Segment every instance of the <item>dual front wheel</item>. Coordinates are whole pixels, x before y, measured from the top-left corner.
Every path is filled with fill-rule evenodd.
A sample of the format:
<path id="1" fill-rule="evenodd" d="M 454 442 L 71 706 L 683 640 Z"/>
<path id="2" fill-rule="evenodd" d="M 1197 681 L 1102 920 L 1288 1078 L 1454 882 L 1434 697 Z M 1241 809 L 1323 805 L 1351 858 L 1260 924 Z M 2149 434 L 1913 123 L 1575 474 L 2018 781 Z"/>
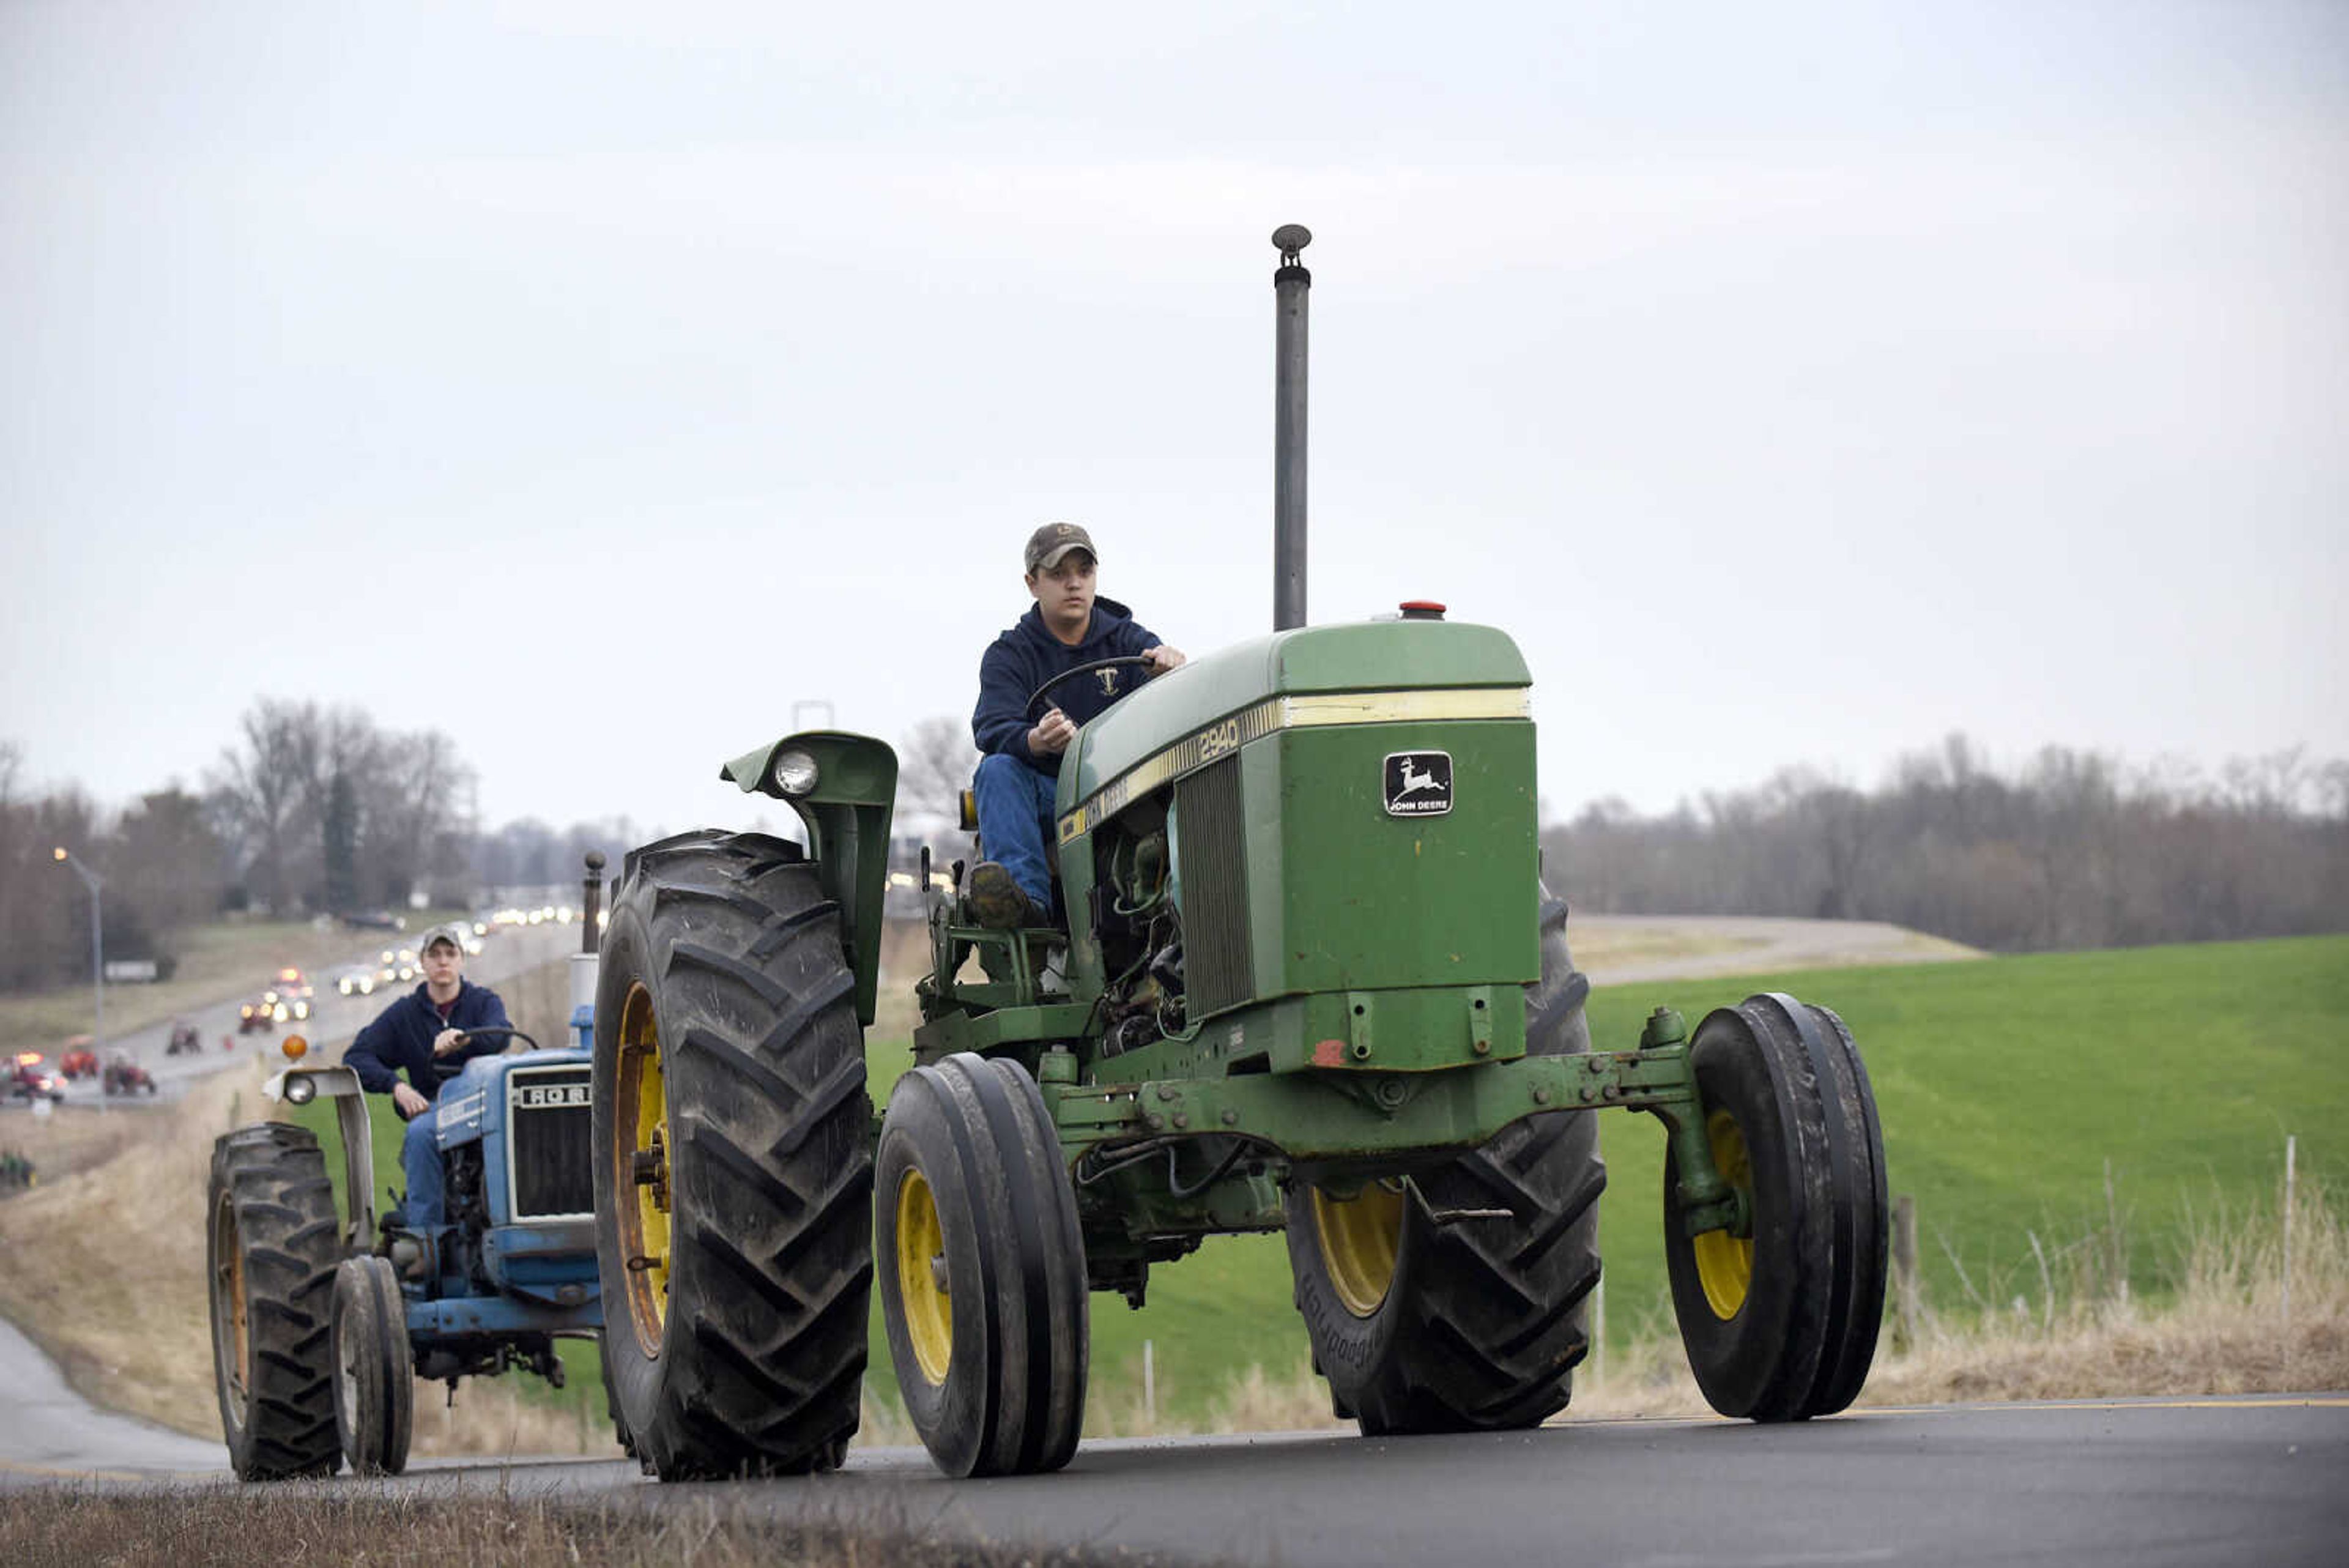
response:
<path id="1" fill-rule="evenodd" d="M 891 1355 L 908 1416 L 936 1465 L 955 1477 L 1026 1473 L 1060 1469 L 1074 1455 L 1083 1420 L 1089 1358 L 1088 1282 L 1078 1216 L 1056 1129 L 1034 1080 L 1017 1063 L 961 1054 L 906 1074 L 892 1096 L 876 1157 L 877 1259 Z"/>
<path id="2" fill-rule="evenodd" d="M 1873 1358 L 1882 1313 L 1888 1262 L 1888 1213 L 1883 1145 L 1870 1085 L 1853 1037 L 1835 1012 L 1772 992 L 1708 1015 L 1692 1038 L 1691 1053 L 1714 1164 L 1738 1195 L 1743 1221 L 1731 1228 L 1688 1234 L 1678 1183 L 1668 1168 L 1664 1187 L 1665 1251 L 1675 1312 L 1692 1371 L 1709 1403 L 1721 1414 L 1767 1422 L 1803 1419 L 1841 1411 L 1857 1396 Z"/>

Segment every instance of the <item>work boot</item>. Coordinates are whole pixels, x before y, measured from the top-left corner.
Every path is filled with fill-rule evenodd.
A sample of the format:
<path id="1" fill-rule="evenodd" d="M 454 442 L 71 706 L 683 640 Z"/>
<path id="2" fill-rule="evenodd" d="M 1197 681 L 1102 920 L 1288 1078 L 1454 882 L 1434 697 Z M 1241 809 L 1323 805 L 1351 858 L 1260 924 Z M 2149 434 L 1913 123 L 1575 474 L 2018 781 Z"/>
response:
<path id="1" fill-rule="evenodd" d="M 968 897 L 968 907 L 977 923 L 990 929 L 1009 930 L 1049 924 L 1049 917 L 1039 909 L 1005 867 L 993 861 L 981 861 L 970 874 Z"/>

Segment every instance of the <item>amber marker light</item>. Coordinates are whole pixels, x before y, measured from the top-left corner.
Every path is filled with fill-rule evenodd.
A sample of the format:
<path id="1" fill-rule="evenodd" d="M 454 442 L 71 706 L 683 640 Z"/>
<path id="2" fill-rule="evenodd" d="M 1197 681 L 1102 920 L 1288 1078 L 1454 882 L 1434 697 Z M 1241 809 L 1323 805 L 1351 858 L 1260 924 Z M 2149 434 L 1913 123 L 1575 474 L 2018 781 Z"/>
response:
<path id="1" fill-rule="evenodd" d="M 305 1055 L 308 1048 L 306 1039 L 297 1033 L 285 1038 L 282 1044 L 281 1049 L 289 1061 L 297 1061 Z"/>

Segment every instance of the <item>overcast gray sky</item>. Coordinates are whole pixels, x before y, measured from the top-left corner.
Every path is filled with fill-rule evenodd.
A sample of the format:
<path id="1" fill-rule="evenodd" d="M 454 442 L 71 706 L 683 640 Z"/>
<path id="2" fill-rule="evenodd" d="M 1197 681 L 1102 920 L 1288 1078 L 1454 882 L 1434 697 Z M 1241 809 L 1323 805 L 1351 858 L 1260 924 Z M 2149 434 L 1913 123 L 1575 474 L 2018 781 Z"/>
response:
<path id="1" fill-rule="evenodd" d="M 968 716 L 980 648 L 1024 607 L 1018 545 L 1037 521 L 1081 520 L 1102 544 L 1103 589 L 1194 654 L 1269 628 L 1273 226 L 1314 229 L 1311 617 L 1356 619 L 1422 596 L 1516 634 L 1535 673 L 1543 796 L 1561 815 L 1606 794 L 1653 811 L 1800 763 L 1873 784 L 1894 756 L 1963 730 L 2010 766 L 2049 742 L 2202 763 L 2292 745 L 2349 757 L 2349 8 L 2334 4 L 1055 6 L 0 4 L 0 726 L 36 783 L 80 782 L 110 805 L 206 771 L 256 695 L 357 704 L 390 728 L 442 727 L 480 771 L 482 815 L 729 825 L 753 814 L 714 771 L 823 699 L 842 725 L 895 740 L 926 715 Z"/>

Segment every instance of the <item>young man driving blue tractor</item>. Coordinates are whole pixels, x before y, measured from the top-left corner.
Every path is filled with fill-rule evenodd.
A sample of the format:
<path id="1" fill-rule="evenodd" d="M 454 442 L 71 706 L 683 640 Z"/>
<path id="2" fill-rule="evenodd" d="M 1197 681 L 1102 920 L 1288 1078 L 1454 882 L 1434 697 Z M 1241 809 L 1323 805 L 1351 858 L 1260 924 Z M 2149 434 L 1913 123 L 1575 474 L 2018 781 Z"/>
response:
<path id="1" fill-rule="evenodd" d="M 316 1116 L 242 1126 L 215 1141 L 208 1200 L 207 1239 L 217 1392 L 232 1466 L 247 1480 L 326 1474 L 347 1463 L 357 1472 L 398 1472 L 407 1461 L 416 1379 L 448 1382 L 523 1368 L 561 1386 L 566 1375 L 555 1342 L 595 1337 L 603 1325 L 587 1153 L 589 1070 L 585 1048 L 543 1050 L 511 1024 L 496 993 L 462 980 L 462 937 L 442 929 L 422 946 L 425 981 L 359 1032 L 340 1064 L 311 1065 L 300 1034 L 284 1041 L 285 1069 L 263 1086 L 265 1098 L 292 1108 L 330 1105 L 344 1172 L 338 1204 Z M 388 1093 L 407 1121 L 401 1150 L 408 1188 L 403 1213 L 377 1223 L 369 1093 Z M 587 890 L 592 934 L 601 856 L 592 856 Z"/>
<path id="2" fill-rule="evenodd" d="M 419 949 L 424 977 L 414 991 L 394 1001 L 357 1034 L 343 1057 L 367 1092 L 389 1095 L 406 1125 L 401 1160 L 407 1183 L 403 1217 L 409 1230 L 425 1231 L 445 1220 L 443 1164 L 435 1136 L 439 1122 L 436 1104 L 445 1075 L 473 1056 L 504 1051 L 512 1023 L 498 993 L 463 979 L 464 943 L 453 929 L 442 926 L 428 933 Z"/>

